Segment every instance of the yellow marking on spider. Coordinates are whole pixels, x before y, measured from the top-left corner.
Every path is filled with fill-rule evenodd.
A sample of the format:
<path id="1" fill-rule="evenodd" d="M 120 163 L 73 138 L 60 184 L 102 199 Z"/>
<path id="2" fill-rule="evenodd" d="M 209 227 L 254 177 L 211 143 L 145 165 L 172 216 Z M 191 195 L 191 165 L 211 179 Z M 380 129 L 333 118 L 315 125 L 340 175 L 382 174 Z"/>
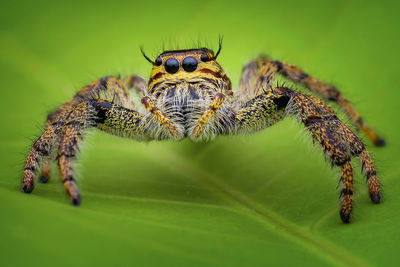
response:
<path id="1" fill-rule="evenodd" d="M 207 109 L 199 120 L 193 131 L 193 137 L 194 139 L 198 139 L 201 135 L 204 132 L 205 128 L 216 112 L 222 105 L 224 100 L 225 100 L 225 94 L 221 92 L 220 92 L 218 93 L 217 93 L 214 99 L 208 109 Z"/>
<path id="2" fill-rule="evenodd" d="M 154 103 L 148 96 L 144 96 L 141 101 L 142 103 L 145 107 L 156 119 L 158 121 L 163 125 L 174 138 L 179 139 L 180 135 L 176 127 L 175 126 L 167 116 L 167 115 L 162 112 Z"/>

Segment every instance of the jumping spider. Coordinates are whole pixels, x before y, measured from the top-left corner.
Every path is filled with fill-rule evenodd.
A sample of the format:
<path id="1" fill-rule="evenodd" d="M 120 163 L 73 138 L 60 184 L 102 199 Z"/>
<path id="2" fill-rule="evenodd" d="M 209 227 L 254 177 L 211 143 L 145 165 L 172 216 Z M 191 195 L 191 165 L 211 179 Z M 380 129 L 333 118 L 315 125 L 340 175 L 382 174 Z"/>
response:
<path id="1" fill-rule="evenodd" d="M 221 65 L 216 60 L 221 50 L 221 41 L 216 55 L 212 50 L 206 48 L 185 50 L 165 51 L 153 61 L 143 53 L 144 57 L 153 65 L 148 83 L 139 76 L 130 76 L 122 79 L 110 76 L 97 80 L 86 86 L 67 102 L 48 115 L 43 133 L 34 143 L 27 157 L 23 177 L 23 191 L 28 194 L 33 190 L 35 173 L 41 167 L 40 183 L 49 180 L 51 161 L 56 158 L 62 182 L 73 205 L 80 205 L 81 199 L 73 174 L 72 163 L 77 153 L 79 141 L 87 128 L 96 127 L 111 134 L 142 141 L 171 139 L 180 140 L 188 136 L 191 140 L 211 139 L 217 135 L 244 134 L 262 130 L 278 122 L 288 115 L 295 115 L 305 126 L 314 140 L 318 142 L 334 164 L 340 167 L 342 184 L 340 217 L 345 224 L 349 222 L 352 209 L 353 195 L 353 174 L 350 156 L 359 156 L 363 171 L 366 176 L 371 200 L 375 203 L 381 203 L 380 186 L 371 157 L 358 137 L 337 117 L 332 109 L 320 99 L 283 86 L 276 86 L 276 78 L 278 74 L 311 90 L 326 100 L 334 101 L 343 109 L 357 129 L 361 129 L 372 142 L 379 146 L 385 145 L 385 141 L 367 126 L 351 105 L 337 89 L 310 76 L 297 67 L 284 62 L 271 60 L 262 55 L 244 67 L 238 90 L 234 93 L 231 82 Z M 132 87 L 139 94 L 145 110 L 141 114 L 132 101 L 130 91 Z"/>

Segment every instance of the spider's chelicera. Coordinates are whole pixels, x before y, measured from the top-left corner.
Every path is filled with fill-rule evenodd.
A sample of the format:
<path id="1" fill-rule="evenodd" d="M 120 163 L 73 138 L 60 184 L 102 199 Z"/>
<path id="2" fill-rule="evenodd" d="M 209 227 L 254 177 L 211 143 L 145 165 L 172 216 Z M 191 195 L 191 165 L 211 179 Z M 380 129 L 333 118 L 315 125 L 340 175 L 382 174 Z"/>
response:
<path id="1" fill-rule="evenodd" d="M 33 190 L 35 173 L 41 168 L 40 182 L 47 182 L 50 175 L 51 160 L 56 159 L 63 184 L 68 195 L 74 205 L 80 205 L 81 199 L 73 174 L 72 163 L 77 153 L 79 141 L 87 128 L 94 127 L 111 134 L 134 139 L 139 141 L 173 139 L 178 140 L 188 137 L 193 140 L 209 140 L 217 135 L 244 134 L 265 129 L 289 115 L 293 115 L 300 120 L 311 134 L 312 138 L 319 143 L 332 162 L 341 169 L 341 180 L 342 186 L 340 216 L 343 222 L 348 223 L 351 215 L 353 198 L 353 175 L 351 156 L 359 157 L 363 171 L 366 176 L 371 200 L 375 203 L 380 203 L 381 197 L 380 186 L 371 157 L 358 137 L 337 117 L 332 109 L 320 99 L 283 86 L 276 86 L 276 78 L 278 74 L 311 90 L 326 100 L 334 101 L 344 110 L 357 129 L 361 129 L 374 144 L 380 146 L 386 144 L 371 128 L 367 126 L 351 105 L 337 89 L 310 76 L 297 67 L 281 61 L 274 61 L 262 55 L 244 67 L 238 89 L 234 93 L 230 80 L 217 60 L 220 48 L 216 54 L 209 48 L 200 49 L 165 51 L 154 62 L 144 54 L 145 58 L 152 63 L 153 67 L 148 82 L 137 76 L 130 76 L 123 79 L 111 76 L 100 79 L 86 86 L 67 102 L 48 115 L 44 131 L 34 143 L 27 157 L 23 177 L 23 191 L 29 193 Z M 130 89 L 134 89 L 141 98 L 142 112 L 137 108 L 131 98 Z"/>

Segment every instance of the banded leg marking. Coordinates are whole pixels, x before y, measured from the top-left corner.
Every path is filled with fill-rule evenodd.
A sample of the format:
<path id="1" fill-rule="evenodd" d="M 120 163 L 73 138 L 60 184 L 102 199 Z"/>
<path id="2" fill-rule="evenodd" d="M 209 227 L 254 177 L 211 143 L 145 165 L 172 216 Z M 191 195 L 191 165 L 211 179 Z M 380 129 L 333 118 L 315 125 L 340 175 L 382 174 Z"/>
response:
<path id="1" fill-rule="evenodd" d="M 24 192 L 29 193 L 34 189 L 34 177 L 41 163 L 42 167 L 41 176 L 39 179 L 40 182 L 47 182 L 50 176 L 51 162 L 55 156 L 52 152 L 54 148 L 58 146 L 61 132 L 65 120 L 73 109 L 77 105 L 100 94 L 101 91 L 106 91 L 109 96 L 115 98 L 114 100 L 121 104 L 133 109 L 134 105 L 130 101 L 129 91 L 123 84 L 121 80 L 111 76 L 99 79 L 84 87 L 72 98 L 67 102 L 59 107 L 48 115 L 45 126 L 45 130 L 33 145 L 31 150 L 26 159 L 22 182 L 23 184 L 22 188 Z"/>
<path id="2" fill-rule="evenodd" d="M 204 112 L 199 120 L 193 130 L 193 139 L 198 139 L 204 131 L 206 127 L 216 112 L 222 105 L 225 99 L 225 94 L 221 92 L 220 92 L 215 95 L 215 97 L 210 105 L 206 111 Z"/>
<path id="3" fill-rule="evenodd" d="M 360 115 L 356 112 L 354 108 L 346 98 L 342 94 L 338 89 L 331 85 L 322 82 L 315 78 L 308 75 L 301 69 L 295 66 L 285 62 L 277 61 L 272 62 L 277 66 L 279 71 L 286 77 L 291 80 L 300 84 L 312 91 L 322 96 L 324 99 L 336 102 L 351 120 L 354 125 L 359 129 L 361 129 L 372 142 L 377 146 L 383 146 L 387 143 L 371 128 L 366 124 Z"/>
<path id="4" fill-rule="evenodd" d="M 182 138 L 182 135 L 174 124 L 168 117 L 167 115 L 160 110 L 150 98 L 149 96 L 144 96 L 141 100 L 141 102 L 150 113 L 155 117 L 158 122 L 164 126 L 166 130 L 170 133 L 173 138 L 178 139 Z"/>
<path id="5" fill-rule="evenodd" d="M 270 88 L 265 93 L 254 98 L 244 105 L 238 112 L 236 117 L 238 121 L 239 131 L 244 130 L 244 131 L 259 130 L 269 126 L 283 118 L 284 112 L 275 118 L 271 118 L 270 114 L 279 114 L 279 110 L 287 110 L 286 107 L 291 102 L 291 106 L 288 111 L 295 112 L 310 132 L 314 140 L 318 142 L 334 164 L 341 168 L 341 182 L 342 184 L 340 217 L 344 223 L 349 223 L 353 204 L 353 171 L 348 150 L 354 155 L 359 156 L 362 163 L 364 172 L 367 176 L 371 198 L 375 203 L 379 203 L 380 199 L 380 195 L 379 182 L 376 176 L 376 172 L 371 159 L 363 144 L 355 134 L 342 122 L 337 117 L 332 109 L 321 100 L 315 97 L 297 92 L 285 87 Z"/>

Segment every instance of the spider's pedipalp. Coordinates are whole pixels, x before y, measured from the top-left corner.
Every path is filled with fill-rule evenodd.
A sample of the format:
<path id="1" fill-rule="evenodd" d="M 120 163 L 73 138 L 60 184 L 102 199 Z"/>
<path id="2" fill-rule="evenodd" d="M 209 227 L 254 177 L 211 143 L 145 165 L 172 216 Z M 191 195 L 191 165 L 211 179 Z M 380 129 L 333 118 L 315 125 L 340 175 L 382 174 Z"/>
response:
<path id="1" fill-rule="evenodd" d="M 192 136 L 194 140 L 198 139 L 203 133 L 208 124 L 213 117 L 216 112 L 222 105 L 226 97 L 224 93 L 222 92 L 218 92 L 209 107 L 201 116 L 197 123 L 193 129 L 193 131 Z"/>

